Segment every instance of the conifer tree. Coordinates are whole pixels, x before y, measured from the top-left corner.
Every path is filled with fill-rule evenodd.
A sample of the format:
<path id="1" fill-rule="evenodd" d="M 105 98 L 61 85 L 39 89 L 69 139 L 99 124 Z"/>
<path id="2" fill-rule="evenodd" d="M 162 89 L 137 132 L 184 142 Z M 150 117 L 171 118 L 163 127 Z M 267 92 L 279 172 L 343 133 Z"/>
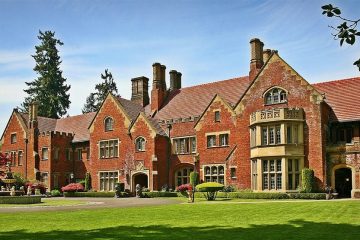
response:
<path id="1" fill-rule="evenodd" d="M 38 76 L 34 81 L 25 83 L 29 88 L 24 90 L 28 95 L 22 104 L 22 110 L 27 111 L 30 103 L 36 100 L 39 104 L 38 113 L 41 116 L 53 118 L 59 118 L 64 115 L 65 115 L 70 104 L 69 96 L 68 92 L 70 88 L 70 85 L 66 85 L 66 78 L 63 77 L 60 68 L 61 62 L 57 46 L 62 46 L 63 44 L 60 40 L 55 38 L 55 32 L 47 31 L 43 32 L 39 31 L 38 39 L 42 42 L 37 46 L 35 46 L 36 51 L 35 55 L 32 55 L 36 63 L 34 70 Z"/>
<path id="2" fill-rule="evenodd" d="M 115 82 L 113 78 L 112 73 L 107 70 L 109 69 L 105 69 L 105 74 L 101 74 L 102 83 L 96 84 L 95 88 L 95 92 L 90 94 L 87 98 L 83 109 L 82 110 L 83 113 L 98 111 L 98 110 L 109 92 L 115 95 L 119 94 L 118 93 L 118 90 Z"/>

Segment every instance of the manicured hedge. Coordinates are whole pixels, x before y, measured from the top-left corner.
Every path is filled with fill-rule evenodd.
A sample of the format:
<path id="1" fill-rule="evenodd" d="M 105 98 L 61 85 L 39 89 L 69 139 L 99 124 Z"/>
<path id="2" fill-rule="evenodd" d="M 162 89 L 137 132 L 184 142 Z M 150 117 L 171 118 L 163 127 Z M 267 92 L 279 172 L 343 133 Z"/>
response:
<path id="1" fill-rule="evenodd" d="M 314 199 L 318 200 L 322 199 L 326 199 L 326 193 L 292 193 L 288 194 L 290 199 Z"/>
<path id="2" fill-rule="evenodd" d="M 143 192 L 144 196 L 147 197 L 151 198 L 162 197 L 174 197 L 183 196 L 180 193 L 176 192 L 159 192 L 153 191 L 155 192 Z"/>
<path id="3" fill-rule="evenodd" d="M 302 174 L 301 172 L 302 178 L 302 188 L 301 190 L 306 193 L 311 193 L 314 189 L 314 172 L 313 170 L 308 168 L 304 168 L 303 170 L 302 168 Z"/>
<path id="4" fill-rule="evenodd" d="M 115 197 L 115 192 L 64 192 L 64 197 Z"/>
<path id="5" fill-rule="evenodd" d="M 1 196 L 0 199 L 0 204 L 30 204 L 41 203 L 41 196 Z"/>

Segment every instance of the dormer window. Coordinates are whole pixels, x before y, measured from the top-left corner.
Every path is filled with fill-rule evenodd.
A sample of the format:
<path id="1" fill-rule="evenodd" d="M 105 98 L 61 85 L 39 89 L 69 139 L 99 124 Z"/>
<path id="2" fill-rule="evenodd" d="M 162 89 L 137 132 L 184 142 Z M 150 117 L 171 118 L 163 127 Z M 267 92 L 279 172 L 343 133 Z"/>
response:
<path id="1" fill-rule="evenodd" d="M 145 151 L 145 139 L 142 137 L 138 137 L 135 142 L 136 146 L 136 151 L 140 152 L 141 151 Z"/>
<path id="2" fill-rule="evenodd" d="M 274 104 L 285 103 L 287 100 L 287 94 L 285 90 L 278 88 L 271 88 L 265 95 L 265 104 L 267 105 Z"/>
<path id="3" fill-rule="evenodd" d="M 106 133 L 108 131 L 112 131 L 113 129 L 113 119 L 111 117 L 107 117 L 104 122 L 105 126 L 105 129 Z"/>

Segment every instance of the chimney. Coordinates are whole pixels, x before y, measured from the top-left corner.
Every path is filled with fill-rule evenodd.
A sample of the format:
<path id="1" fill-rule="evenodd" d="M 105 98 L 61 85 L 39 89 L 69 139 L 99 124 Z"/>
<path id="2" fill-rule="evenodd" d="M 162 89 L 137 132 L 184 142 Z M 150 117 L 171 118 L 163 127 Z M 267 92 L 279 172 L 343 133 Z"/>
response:
<path id="1" fill-rule="evenodd" d="M 166 91 L 167 87 L 166 89 L 166 67 L 165 65 L 161 65 L 160 70 L 161 68 L 161 78 L 162 90 Z"/>
<path id="2" fill-rule="evenodd" d="M 30 103 L 29 108 L 29 127 L 32 128 L 37 128 L 37 124 L 38 110 L 38 104 L 35 100 L 34 102 Z"/>
<path id="3" fill-rule="evenodd" d="M 254 38 L 250 40 L 251 50 L 251 58 L 250 65 L 249 80 L 252 81 L 253 81 L 255 77 L 264 64 L 263 59 L 263 48 L 264 44 L 258 38 Z"/>
<path id="4" fill-rule="evenodd" d="M 263 61 L 265 64 L 270 57 L 271 53 L 271 49 L 265 49 L 263 52 Z"/>
<path id="5" fill-rule="evenodd" d="M 149 104 L 148 84 L 149 80 L 149 79 L 143 76 L 141 77 L 139 77 L 131 79 L 132 85 L 132 92 L 131 101 L 133 101 L 139 104 L 144 107 Z"/>
<path id="6" fill-rule="evenodd" d="M 151 111 L 154 112 L 159 110 L 162 105 L 164 100 L 165 100 L 166 94 L 166 89 L 165 74 L 166 66 L 159 63 L 155 63 L 152 65 L 153 69 L 153 81 L 151 93 Z"/>
<path id="7" fill-rule="evenodd" d="M 176 71 L 177 70 L 171 70 L 170 73 L 170 91 L 176 90 L 177 89 L 181 89 L 181 75 L 182 75 L 181 73 Z"/>

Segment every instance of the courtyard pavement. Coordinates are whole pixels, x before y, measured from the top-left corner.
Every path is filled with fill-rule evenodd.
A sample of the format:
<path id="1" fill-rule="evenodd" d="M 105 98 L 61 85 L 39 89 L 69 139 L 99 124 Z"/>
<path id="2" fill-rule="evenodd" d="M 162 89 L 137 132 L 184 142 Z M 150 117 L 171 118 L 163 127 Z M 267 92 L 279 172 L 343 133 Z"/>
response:
<path id="1" fill-rule="evenodd" d="M 182 202 L 176 199 L 162 198 L 137 198 L 133 197 L 129 198 L 90 198 L 82 197 L 80 198 L 65 198 L 71 200 L 75 200 L 85 202 L 85 204 L 75 205 L 46 206 L 37 205 L 35 206 L 28 205 L 5 207 L 0 207 L 0 213 L 13 212 L 29 212 L 52 211 L 60 211 L 64 210 L 69 211 L 73 211 L 85 209 L 106 208 L 117 208 L 130 207 L 153 206 L 161 205 L 178 204 Z M 64 198 L 49 198 L 50 201 L 64 200 Z"/>

